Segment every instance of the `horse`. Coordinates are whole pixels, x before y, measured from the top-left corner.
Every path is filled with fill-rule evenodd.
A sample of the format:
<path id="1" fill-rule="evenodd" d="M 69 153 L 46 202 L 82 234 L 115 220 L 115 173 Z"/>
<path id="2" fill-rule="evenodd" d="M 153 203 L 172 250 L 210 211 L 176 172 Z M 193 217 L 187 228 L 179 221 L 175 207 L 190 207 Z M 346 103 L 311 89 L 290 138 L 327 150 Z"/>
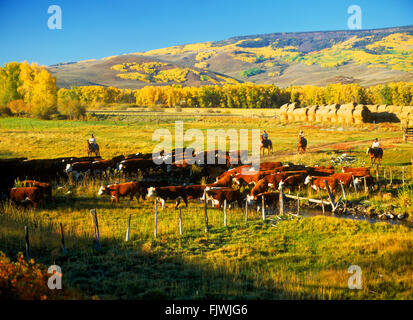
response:
<path id="1" fill-rule="evenodd" d="M 304 137 L 300 137 L 297 145 L 297 150 L 299 154 L 302 154 L 306 152 L 307 142 L 307 141 Z"/>
<path id="2" fill-rule="evenodd" d="M 261 141 L 260 152 L 262 149 L 263 153 L 263 157 L 264 156 L 264 152 L 266 148 L 268 153 L 268 156 L 271 149 L 271 154 L 273 153 L 273 149 L 272 142 L 270 139 L 264 139 L 261 134 Z"/>
<path id="3" fill-rule="evenodd" d="M 381 162 L 383 154 L 383 149 L 381 148 L 370 148 L 370 146 L 367 150 L 366 155 L 367 153 L 370 157 L 371 163 L 371 167 L 373 166 L 377 158 L 378 161 L 378 164 L 381 165 Z"/>
<path id="4" fill-rule="evenodd" d="M 93 154 L 91 153 L 95 153 L 96 156 L 100 156 L 100 153 L 98 144 L 97 143 L 95 149 L 92 144 L 87 140 L 87 149 L 88 157 L 89 157 Z"/>

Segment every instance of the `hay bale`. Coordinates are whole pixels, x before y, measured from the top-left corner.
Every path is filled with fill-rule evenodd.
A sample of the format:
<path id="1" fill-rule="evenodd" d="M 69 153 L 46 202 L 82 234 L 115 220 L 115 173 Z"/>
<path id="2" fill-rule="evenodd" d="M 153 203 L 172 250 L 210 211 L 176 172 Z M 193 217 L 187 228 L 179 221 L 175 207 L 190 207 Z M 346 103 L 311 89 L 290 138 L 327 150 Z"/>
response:
<path id="1" fill-rule="evenodd" d="M 337 121 L 338 123 L 347 124 L 353 124 L 354 122 L 353 116 L 353 112 L 355 108 L 355 103 L 351 103 L 349 104 L 345 104 L 340 106 L 340 107 L 337 111 Z"/>
<path id="2" fill-rule="evenodd" d="M 402 112 L 403 107 L 401 106 L 393 106 L 392 111 L 394 113 L 397 115 L 401 114 Z"/>
<path id="3" fill-rule="evenodd" d="M 316 119 L 316 122 L 323 122 L 323 119 L 325 111 L 327 108 L 327 106 L 323 105 L 321 105 L 321 107 L 320 105 L 316 111 L 315 115 Z"/>
<path id="4" fill-rule="evenodd" d="M 337 111 L 340 107 L 340 105 L 338 104 L 333 104 L 328 106 L 329 111 L 328 116 L 330 122 L 333 123 L 337 123 L 338 121 Z"/>
<path id="5" fill-rule="evenodd" d="M 280 114 L 280 119 L 283 121 L 287 121 L 288 119 L 287 111 L 288 109 L 288 104 L 285 104 L 280 107 L 279 116 Z"/>
<path id="6" fill-rule="evenodd" d="M 316 111 L 318 110 L 319 106 L 317 105 L 313 106 L 308 107 L 307 115 L 309 123 L 310 122 L 315 122 L 316 120 Z"/>
<path id="7" fill-rule="evenodd" d="M 357 105 L 354 110 L 353 113 L 354 124 L 360 124 L 368 122 L 370 119 L 371 112 L 370 111 L 365 105 Z"/>
<path id="8" fill-rule="evenodd" d="M 366 106 L 369 110 L 371 113 L 375 113 L 378 112 L 378 105 L 366 105 Z"/>
<path id="9" fill-rule="evenodd" d="M 294 109 L 293 113 L 295 121 L 308 121 L 307 112 L 308 112 L 308 108 L 306 107 L 301 107 L 303 108 L 298 108 Z"/>
<path id="10" fill-rule="evenodd" d="M 288 105 L 287 111 L 288 121 L 290 122 L 294 122 L 295 120 L 294 114 L 294 110 L 298 108 L 298 104 L 296 103 L 292 103 Z"/>

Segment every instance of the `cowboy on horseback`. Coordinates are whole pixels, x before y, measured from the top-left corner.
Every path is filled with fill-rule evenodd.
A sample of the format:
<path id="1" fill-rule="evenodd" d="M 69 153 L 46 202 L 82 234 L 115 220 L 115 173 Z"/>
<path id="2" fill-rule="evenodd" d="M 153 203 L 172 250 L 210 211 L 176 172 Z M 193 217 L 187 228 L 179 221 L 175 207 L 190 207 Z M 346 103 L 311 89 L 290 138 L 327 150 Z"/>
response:
<path id="1" fill-rule="evenodd" d="M 297 150 L 299 154 L 302 154 L 306 152 L 307 142 L 307 141 L 304 137 L 304 133 L 301 129 L 298 135 L 298 139 Z"/>
<path id="2" fill-rule="evenodd" d="M 378 140 L 378 138 L 376 138 L 372 144 L 371 148 L 376 150 L 376 152 L 378 152 L 380 148 L 380 144 Z"/>
<path id="3" fill-rule="evenodd" d="M 304 138 L 304 134 L 303 130 L 300 130 L 299 135 L 298 134 L 299 139 Z"/>
<path id="4" fill-rule="evenodd" d="M 89 139 L 89 144 L 90 144 L 92 148 L 92 152 L 96 152 L 95 151 L 97 147 L 97 144 L 96 139 L 93 134 L 92 134 L 90 138 Z"/>
<path id="5" fill-rule="evenodd" d="M 262 135 L 262 140 L 265 141 L 268 139 L 268 134 L 265 129 L 264 132 Z"/>

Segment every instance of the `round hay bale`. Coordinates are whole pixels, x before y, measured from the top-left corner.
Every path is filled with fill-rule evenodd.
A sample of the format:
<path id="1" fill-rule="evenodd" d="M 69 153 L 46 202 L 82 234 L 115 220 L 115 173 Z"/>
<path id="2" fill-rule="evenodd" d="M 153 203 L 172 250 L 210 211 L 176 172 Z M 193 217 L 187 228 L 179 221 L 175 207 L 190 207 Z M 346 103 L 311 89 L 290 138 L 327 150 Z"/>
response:
<path id="1" fill-rule="evenodd" d="M 317 105 L 313 106 L 308 107 L 307 115 L 308 119 L 308 121 L 313 122 L 317 121 L 316 120 L 316 111 L 318 110 L 319 106 Z"/>
<path id="2" fill-rule="evenodd" d="M 338 104 L 333 104 L 328 106 L 329 110 L 328 116 L 330 120 L 331 123 L 337 123 L 338 121 L 337 110 L 339 109 L 340 105 Z"/>
<path id="3" fill-rule="evenodd" d="M 379 105 L 378 110 L 377 108 L 377 112 L 382 113 L 382 112 L 386 112 L 387 110 L 386 109 L 387 105 Z"/>
<path id="4" fill-rule="evenodd" d="M 279 111 L 280 117 L 280 119 L 283 121 L 287 121 L 288 119 L 287 111 L 288 107 L 288 104 L 285 104 L 280 107 L 280 113 Z"/>
<path id="5" fill-rule="evenodd" d="M 369 110 L 370 112 L 375 113 L 377 112 L 378 106 L 379 105 L 366 105 L 366 106 Z"/>
<path id="6" fill-rule="evenodd" d="M 371 112 L 370 111 L 365 105 L 357 105 L 354 110 L 353 113 L 354 124 L 360 124 L 368 122 L 370 119 Z"/>
<path id="7" fill-rule="evenodd" d="M 295 120 L 294 114 L 294 110 L 298 107 L 297 103 L 293 103 L 288 105 L 287 114 L 289 123 L 290 122 L 294 122 Z"/>
<path id="8" fill-rule="evenodd" d="M 403 107 L 401 106 L 393 106 L 392 112 L 396 114 L 397 115 L 402 113 L 402 111 Z"/>
<path id="9" fill-rule="evenodd" d="M 354 122 L 353 116 L 353 112 L 355 108 L 355 103 L 351 103 L 349 104 L 345 104 L 340 106 L 340 107 L 337 111 L 337 121 L 338 123 L 347 124 L 353 124 Z"/>
<path id="10" fill-rule="evenodd" d="M 319 106 L 317 110 L 316 108 L 315 119 L 316 117 L 316 122 L 322 122 L 322 116 L 325 109 L 325 106 Z"/>
<path id="11" fill-rule="evenodd" d="M 296 121 L 308 121 L 307 112 L 308 112 L 308 108 L 307 107 L 304 107 L 300 108 L 296 108 L 293 112 L 295 120 Z"/>

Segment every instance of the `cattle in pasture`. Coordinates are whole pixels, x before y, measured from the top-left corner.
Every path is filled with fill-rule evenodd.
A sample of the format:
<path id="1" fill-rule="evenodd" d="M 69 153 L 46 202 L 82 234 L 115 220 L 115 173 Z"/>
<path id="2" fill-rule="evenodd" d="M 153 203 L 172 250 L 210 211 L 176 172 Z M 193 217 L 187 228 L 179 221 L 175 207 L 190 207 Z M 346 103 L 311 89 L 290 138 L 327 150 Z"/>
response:
<path id="1" fill-rule="evenodd" d="M 19 187 L 17 188 L 11 188 L 9 191 L 9 197 L 12 202 L 16 204 L 20 204 L 22 205 L 31 204 L 35 210 L 37 206 L 42 199 L 42 192 L 40 188 L 34 187 Z"/>
<path id="2" fill-rule="evenodd" d="M 127 175 L 135 174 L 139 171 L 143 172 L 144 173 L 148 173 L 151 169 L 155 170 L 156 169 L 161 169 L 165 168 L 165 164 L 159 165 L 157 165 L 153 160 L 147 159 L 128 159 L 121 161 L 121 162 L 119 166 L 119 171 Z"/>
<path id="3" fill-rule="evenodd" d="M 265 178 L 262 179 L 257 182 L 257 183 L 252 189 L 249 195 L 247 195 L 247 199 L 255 199 L 255 197 L 259 194 L 267 191 L 269 186 L 268 185 L 268 180 Z"/>
<path id="4" fill-rule="evenodd" d="M 45 182 L 41 182 L 33 180 L 25 180 L 21 182 L 21 185 L 28 187 L 35 187 L 39 188 L 42 194 L 43 198 L 49 197 L 49 199 L 52 195 L 52 188 L 50 184 Z"/>
<path id="5" fill-rule="evenodd" d="M 120 162 L 124 160 L 126 158 L 122 155 L 121 155 L 108 160 L 101 160 L 93 161 L 92 163 L 92 167 L 91 169 L 94 174 L 100 174 L 109 172 L 115 170 L 119 170 L 119 166 Z"/>
<path id="6" fill-rule="evenodd" d="M 307 173 L 307 171 L 305 170 L 301 170 L 297 171 L 288 171 L 278 172 L 273 174 L 265 175 L 266 180 L 267 179 L 269 187 L 272 188 L 278 188 L 280 182 L 290 176 L 295 175 L 304 175 L 304 177 Z"/>
<path id="7" fill-rule="evenodd" d="M 187 191 L 185 186 L 168 186 L 166 187 L 152 187 L 148 188 L 148 190 L 147 197 L 151 197 L 155 198 L 161 202 L 162 208 L 163 209 L 165 208 L 165 204 L 166 200 L 170 199 L 171 200 L 176 200 L 176 204 L 175 209 L 179 206 L 181 200 L 183 200 L 187 208 L 188 204 L 188 199 Z"/>
<path id="8" fill-rule="evenodd" d="M 82 174 L 87 174 L 92 173 L 93 166 L 91 161 L 84 161 L 82 162 L 76 162 L 67 164 L 65 171 L 68 175 L 73 175 L 76 181 L 77 181 Z"/>
<path id="9" fill-rule="evenodd" d="M 265 192 L 258 194 L 254 197 L 247 196 L 247 206 L 252 206 L 255 202 L 257 205 L 257 211 L 259 211 L 262 207 L 262 197 L 264 197 L 264 205 L 274 209 L 278 205 L 279 201 L 279 192 Z"/>
<path id="10" fill-rule="evenodd" d="M 143 199 L 145 199 L 146 190 L 141 186 L 139 182 L 128 182 L 126 183 L 114 184 L 105 186 L 101 186 L 98 192 L 98 195 L 101 196 L 106 194 L 111 196 L 111 203 L 115 202 L 119 204 L 119 197 L 125 197 L 129 196 L 132 202 L 134 196 L 139 204 L 139 198 L 142 196 Z"/>
<path id="11" fill-rule="evenodd" d="M 206 187 L 205 185 L 190 185 L 185 187 L 187 194 L 187 198 L 188 200 L 195 199 L 199 199 L 203 197 L 204 191 Z"/>
<path id="12" fill-rule="evenodd" d="M 342 170 L 343 173 L 352 173 L 353 176 L 356 177 L 370 176 L 370 169 L 366 167 L 355 168 L 343 167 Z"/>
<path id="13" fill-rule="evenodd" d="M 231 175 L 227 175 L 220 179 L 215 182 L 216 183 L 207 184 L 208 187 L 231 187 L 233 182 L 233 178 Z"/>
<path id="14" fill-rule="evenodd" d="M 251 184 L 255 185 L 260 179 L 262 175 L 262 173 L 259 173 L 255 174 L 238 174 L 233 177 L 234 182 L 239 185 L 242 186 L 246 186 Z"/>
<path id="15" fill-rule="evenodd" d="M 335 192 L 338 186 L 338 184 L 339 180 L 337 178 L 325 177 L 317 177 L 307 176 L 304 183 L 306 184 L 310 184 L 313 189 L 315 190 L 322 189 L 326 190 L 327 189 L 325 184 L 324 181 L 327 181 L 329 187 L 332 192 Z"/>
<path id="16" fill-rule="evenodd" d="M 240 191 L 238 190 L 234 190 L 231 188 L 226 187 L 220 188 L 213 188 L 209 187 L 205 188 L 205 193 L 202 199 L 205 200 L 204 196 L 208 200 L 212 201 L 214 207 L 216 204 L 219 210 L 224 203 L 225 199 L 226 201 L 228 206 L 234 203 L 237 203 L 239 207 L 242 207 L 243 203 L 243 197 Z"/>
<path id="17" fill-rule="evenodd" d="M 291 192 L 295 191 L 297 189 L 301 188 L 301 186 L 303 186 L 306 179 L 305 175 L 301 174 L 294 174 L 296 175 L 291 175 L 287 177 L 281 181 L 280 182 L 278 186 L 278 188 L 280 191 L 282 187 L 287 189 Z"/>
<path id="18" fill-rule="evenodd" d="M 352 173 L 337 173 L 330 175 L 329 178 L 334 178 L 338 179 L 339 183 L 342 183 L 344 187 L 348 188 L 351 187 L 351 186 L 353 182 L 353 177 Z"/>

